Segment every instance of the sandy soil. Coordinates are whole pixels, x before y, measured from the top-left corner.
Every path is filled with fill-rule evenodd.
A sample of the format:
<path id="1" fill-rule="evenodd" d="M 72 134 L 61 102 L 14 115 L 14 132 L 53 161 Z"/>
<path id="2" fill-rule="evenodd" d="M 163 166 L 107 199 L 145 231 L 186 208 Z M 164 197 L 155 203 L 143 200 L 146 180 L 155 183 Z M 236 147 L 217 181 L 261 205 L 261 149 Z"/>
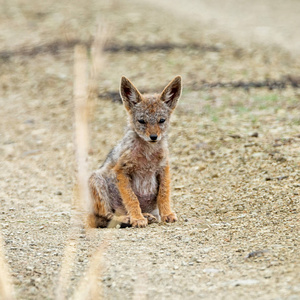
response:
<path id="1" fill-rule="evenodd" d="M 281 89 L 255 88 L 235 88 L 231 85 L 213 88 L 205 87 L 204 82 L 222 82 L 279 80 L 300 74 L 299 62 L 285 47 L 256 45 L 250 48 L 243 47 L 234 39 L 224 38 L 216 26 L 213 35 L 192 18 L 183 19 L 161 7 L 134 1 L 79 1 L 74 6 L 68 1 L 13 1 L 4 1 L 0 11 L 0 93 L 1 97 L 0 150 L 2 158 L 0 168 L 0 219 L 6 257 L 11 270 L 18 299 L 57 299 L 72 298 L 83 299 L 77 286 L 87 284 L 89 267 L 95 252 L 101 247 L 96 260 L 101 262 L 99 270 L 94 275 L 98 293 L 105 299 L 300 299 L 299 216 L 300 168 L 300 90 L 290 84 Z M 143 91 L 158 91 L 177 74 L 183 75 L 184 89 L 182 99 L 173 117 L 170 135 L 170 148 L 172 168 L 172 201 L 180 220 L 175 224 L 153 224 L 144 229 L 97 229 L 89 231 L 72 225 L 72 204 L 75 169 L 73 138 L 73 49 L 67 43 L 74 40 L 89 41 L 95 31 L 98 17 L 110 24 L 110 45 L 151 45 L 174 44 L 173 50 L 129 51 L 106 51 L 106 63 L 99 82 L 99 91 L 102 96 L 117 91 L 121 75 L 126 75 Z M 122 136 L 127 119 L 123 107 L 108 97 L 100 97 L 95 101 L 94 115 L 90 123 L 90 148 L 88 160 L 90 171 L 99 166 L 111 148 Z M 70 260 L 71 274 L 60 277 L 61 267 L 66 260 Z M 50 47 L 58 41 L 63 41 L 67 44 L 56 51 Z M 39 45 L 47 45 L 40 51 L 29 51 Z"/>

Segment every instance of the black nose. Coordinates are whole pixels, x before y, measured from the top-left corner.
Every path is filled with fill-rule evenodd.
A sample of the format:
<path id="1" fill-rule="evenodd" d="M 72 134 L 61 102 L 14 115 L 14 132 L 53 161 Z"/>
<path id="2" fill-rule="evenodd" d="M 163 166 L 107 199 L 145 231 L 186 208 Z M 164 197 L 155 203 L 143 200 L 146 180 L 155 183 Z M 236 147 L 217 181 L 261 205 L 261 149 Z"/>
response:
<path id="1" fill-rule="evenodd" d="M 150 135 L 150 139 L 153 141 L 157 140 L 157 135 Z"/>

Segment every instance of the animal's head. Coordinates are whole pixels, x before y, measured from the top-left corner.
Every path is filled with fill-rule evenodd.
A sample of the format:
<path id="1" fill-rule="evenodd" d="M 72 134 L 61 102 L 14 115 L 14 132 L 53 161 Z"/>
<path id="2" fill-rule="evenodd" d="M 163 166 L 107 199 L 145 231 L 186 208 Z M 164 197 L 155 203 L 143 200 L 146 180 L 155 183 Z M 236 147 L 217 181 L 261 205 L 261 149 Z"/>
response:
<path id="1" fill-rule="evenodd" d="M 139 136 L 146 141 L 154 143 L 160 141 L 166 133 L 171 115 L 176 106 L 181 93 L 181 77 L 177 76 L 167 85 L 161 94 L 147 95 L 142 95 L 134 85 L 124 75 L 121 80 L 120 93 L 125 107 L 129 114 L 130 122 L 132 127 Z"/>

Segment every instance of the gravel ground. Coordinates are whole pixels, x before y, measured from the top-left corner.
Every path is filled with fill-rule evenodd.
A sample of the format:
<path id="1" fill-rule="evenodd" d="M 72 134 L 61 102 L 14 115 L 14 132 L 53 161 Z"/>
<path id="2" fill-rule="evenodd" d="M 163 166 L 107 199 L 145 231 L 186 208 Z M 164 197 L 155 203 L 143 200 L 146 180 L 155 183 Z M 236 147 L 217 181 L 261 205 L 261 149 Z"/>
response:
<path id="1" fill-rule="evenodd" d="M 254 45 L 250 48 L 243 47 L 234 39 L 223 38 L 216 26 L 213 35 L 192 18 L 183 19 L 161 7 L 134 1 L 78 1 L 76 6 L 67 1 L 12 1 L 2 4 L 0 12 L 0 92 L 1 98 L 0 151 L 2 159 L 0 166 L 0 218 L 6 258 L 12 273 L 17 299 L 84 299 L 84 288 L 90 283 L 95 295 L 108 299 L 300 299 L 299 216 L 300 168 L 300 89 L 289 84 L 282 89 L 254 88 L 236 88 L 231 85 L 211 88 L 203 83 L 280 80 L 292 75 L 296 82 L 300 72 L 300 63 L 285 47 Z M 170 148 L 172 168 L 172 201 L 180 221 L 174 224 L 153 224 L 144 229 L 85 229 L 77 226 L 72 208 L 75 163 L 73 139 L 73 49 L 70 45 L 74 40 L 89 41 L 95 31 L 98 16 L 109 24 L 110 44 L 122 46 L 118 51 L 106 50 L 105 55 L 106 61 L 99 84 L 100 95 L 110 95 L 118 90 L 120 77 L 125 74 L 142 90 L 159 92 L 177 73 L 183 76 L 184 90 L 180 103 L 173 116 L 170 134 Z M 90 123 L 90 148 L 88 160 L 90 172 L 98 167 L 114 144 L 122 137 L 126 119 L 123 107 L 105 96 L 95 99 L 94 113 Z M 156 50 L 137 48 L 134 52 L 123 45 L 156 45 Z M 55 52 L 52 47 L 59 41 L 64 41 L 65 45 Z M 45 45 L 36 52 L 29 50 L 40 45 Z M 172 49 L 164 49 L 165 43 L 173 45 Z"/>

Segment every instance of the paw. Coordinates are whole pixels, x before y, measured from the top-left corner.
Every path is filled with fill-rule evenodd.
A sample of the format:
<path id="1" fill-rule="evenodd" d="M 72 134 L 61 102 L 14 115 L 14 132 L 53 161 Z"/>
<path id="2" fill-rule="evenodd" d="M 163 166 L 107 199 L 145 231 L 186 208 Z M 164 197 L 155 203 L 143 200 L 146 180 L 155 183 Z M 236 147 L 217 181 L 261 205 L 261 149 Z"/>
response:
<path id="1" fill-rule="evenodd" d="M 124 215 L 126 216 L 122 216 L 120 220 L 120 227 L 123 228 L 129 227 L 131 226 L 130 221 L 130 216 L 128 215 Z"/>
<path id="2" fill-rule="evenodd" d="M 143 217 L 144 218 L 140 219 L 131 218 L 130 222 L 133 228 L 134 227 L 139 228 L 143 228 L 147 226 L 148 222 L 148 219 L 147 219 Z"/>
<path id="3" fill-rule="evenodd" d="M 129 226 L 130 222 L 130 216 L 128 215 L 123 215 L 125 216 L 120 216 L 118 221 L 123 224 L 128 224 Z"/>
<path id="4" fill-rule="evenodd" d="M 108 228 L 114 228 L 118 226 L 122 228 L 129 227 L 130 225 L 130 219 L 129 215 L 123 215 L 119 216 L 113 215 L 112 216 L 109 221 Z"/>
<path id="5" fill-rule="evenodd" d="M 177 221 L 177 218 L 175 213 L 170 213 L 169 215 L 161 216 L 162 222 L 173 223 Z"/>
<path id="6" fill-rule="evenodd" d="M 158 223 L 158 222 L 157 218 L 153 215 L 149 213 L 143 213 L 143 216 L 148 220 L 148 224 L 157 223 Z"/>

